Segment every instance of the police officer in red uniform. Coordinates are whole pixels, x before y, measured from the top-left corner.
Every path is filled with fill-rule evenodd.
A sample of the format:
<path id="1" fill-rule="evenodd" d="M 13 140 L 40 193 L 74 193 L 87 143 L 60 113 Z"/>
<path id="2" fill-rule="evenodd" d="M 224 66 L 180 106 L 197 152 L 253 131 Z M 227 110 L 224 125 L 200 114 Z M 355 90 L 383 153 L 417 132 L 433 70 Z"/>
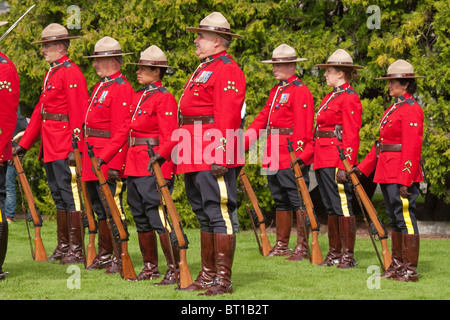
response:
<path id="1" fill-rule="evenodd" d="M 82 263 L 81 230 L 79 214 L 81 209 L 79 201 L 73 200 L 80 198 L 76 186 L 76 176 L 72 142 L 73 134 L 80 139 L 79 145 L 82 149 L 81 134 L 83 117 L 87 107 L 88 95 L 86 81 L 79 67 L 67 57 L 67 51 L 70 39 L 79 38 L 69 36 L 67 29 L 61 25 L 54 23 L 46 27 L 42 32 L 42 39 L 32 44 L 42 44 L 42 51 L 45 60 L 50 64 L 50 70 L 46 73 L 39 102 L 36 106 L 24 135 L 14 151 L 21 158 L 40 136 L 41 142 L 39 159 L 43 159 L 47 178 L 50 190 L 57 209 L 57 235 L 58 245 L 48 260 L 61 260 L 61 263 Z"/>
<path id="2" fill-rule="evenodd" d="M 132 87 L 121 72 L 122 61 L 123 56 L 132 53 L 123 53 L 118 41 L 110 37 L 104 37 L 96 43 L 93 55 L 84 58 L 94 58 L 93 65 L 101 79 L 94 87 L 89 102 L 88 108 L 84 116 L 84 129 L 85 141 L 91 145 L 96 156 L 107 146 L 119 131 L 124 121 L 129 114 L 134 92 Z M 87 269 L 106 269 L 107 273 L 118 273 L 118 262 L 113 255 L 113 241 L 119 241 L 111 238 L 107 222 L 108 215 L 112 220 L 111 214 L 106 213 L 102 201 L 98 179 L 92 169 L 92 163 L 86 151 L 82 156 L 82 180 L 86 182 L 93 209 L 97 216 L 98 224 L 98 252 L 92 263 Z M 126 222 L 122 204 L 122 197 L 126 187 L 126 177 L 124 173 L 126 155 L 129 143 L 125 143 L 101 169 L 105 177 L 120 211 L 122 220 L 126 229 Z"/>
<path id="3" fill-rule="evenodd" d="M 394 102 L 384 113 L 379 125 L 380 137 L 362 162 L 351 171 L 368 176 L 375 170 L 374 182 L 379 183 L 384 197 L 386 208 L 392 229 L 392 262 L 383 277 L 403 281 L 418 281 L 418 275 L 416 271 L 418 265 L 420 236 L 415 215 L 416 204 L 415 202 L 419 194 L 418 184 L 423 180 L 423 176 L 420 163 L 422 144 L 424 115 L 422 109 L 413 96 L 417 87 L 415 79 L 424 77 L 415 75 L 412 65 L 401 58 L 390 65 L 386 76 L 376 80 L 388 80 L 388 88 L 390 96 L 394 97 Z"/>
<path id="4" fill-rule="evenodd" d="M 136 278 L 140 280 L 159 278 L 157 241 L 156 232 L 159 236 L 161 245 L 168 267 L 165 277 L 159 284 L 164 285 L 176 283 L 176 278 L 179 274 L 178 270 L 179 250 L 173 250 L 169 235 L 171 228 L 167 222 L 158 191 L 156 177 L 150 174 L 147 168 L 150 158 L 148 154 L 148 142 L 155 152 L 170 153 L 176 142 L 171 141 L 172 132 L 178 127 L 177 118 L 177 103 L 175 98 L 162 84 L 161 80 L 169 67 L 164 52 L 158 47 L 153 45 L 142 52 L 138 63 L 132 63 L 139 66 L 137 73 L 137 80 L 143 87 L 135 93 L 127 117 L 116 135 L 97 157 L 99 168 L 103 163 L 108 163 L 121 148 L 129 141 L 129 147 L 126 158 L 125 173 L 127 180 L 127 199 L 137 228 L 139 244 L 144 264 L 144 268 Z M 174 165 L 172 161 L 167 161 L 160 167 L 171 190 L 173 185 Z M 175 260 L 172 259 L 172 252 Z"/>
<path id="5" fill-rule="evenodd" d="M 268 185 L 275 202 L 276 212 L 276 232 L 277 236 L 276 243 L 268 256 L 290 256 L 287 260 L 300 260 L 308 256 L 307 233 L 305 225 L 305 217 L 306 213 L 303 200 L 299 198 L 295 176 L 291 168 L 291 162 L 287 139 L 294 143 L 296 157 L 303 158 L 303 152 L 313 139 L 314 112 L 313 96 L 307 87 L 295 74 L 296 62 L 307 60 L 303 58 L 297 58 L 295 49 L 283 43 L 273 51 L 272 59 L 261 62 L 273 64 L 273 73 L 276 79 L 280 82 L 271 90 L 266 104 L 247 130 L 243 138 L 251 143 L 264 129 L 268 130 L 265 155 L 267 160 L 263 159 L 263 166 L 268 167 Z M 297 227 L 297 244 L 292 255 L 288 247 L 292 223 L 293 211 L 296 215 Z M 305 180 L 309 185 L 309 166 L 304 166 L 302 170 Z"/>
<path id="6" fill-rule="evenodd" d="M 6 192 L 6 175 L 7 161 L 12 159 L 12 147 L 11 142 L 16 125 L 17 119 L 17 112 L 19 103 L 20 85 L 18 73 L 14 64 L 4 53 L 0 51 L 0 80 L 1 84 L 0 91 L 0 98 L 2 102 L 0 109 L 0 280 L 5 280 L 5 273 L 2 268 L 6 256 L 8 240 L 8 223 L 4 212 Z M 7 22 L 1 21 L 0 26 L 7 24 Z"/>
<path id="7" fill-rule="evenodd" d="M 317 67 L 326 68 L 325 76 L 328 86 L 334 87 L 332 91 L 324 97 L 316 114 L 316 127 L 314 135 L 314 145 L 307 146 L 304 159 L 314 156 L 314 168 L 320 193 L 328 215 L 328 225 L 329 251 L 322 265 L 335 265 L 339 268 L 350 268 L 356 265 L 354 258 L 354 248 L 356 237 L 355 217 L 353 213 L 351 202 L 353 192 L 351 183 L 347 181 L 345 169 L 340 159 L 336 144 L 343 150 L 351 165 L 356 164 L 360 140 L 359 131 L 361 127 L 362 107 L 359 97 L 350 85 L 352 77 L 361 66 L 354 65 L 351 57 L 344 49 L 337 49 L 329 58 L 327 63 L 317 65 Z"/>
<path id="8" fill-rule="evenodd" d="M 226 293 L 232 293 L 231 274 L 236 238 L 230 216 L 237 206 L 236 172 L 235 168 L 242 165 L 237 152 L 239 131 L 241 120 L 241 109 L 244 102 L 246 82 L 243 72 L 227 51 L 232 38 L 242 37 L 230 32 L 230 26 L 225 17 L 219 12 L 214 12 L 202 20 L 198 28 L 186 28 L 199 34 L 194 41 L 196 48 L 196 53 L 201 62 L 186 84 L 179 102 L 179 126 L 178 133 L 180 139 L 175 152 L 177 173 L 184 173 L 186 192 L 191 205 L 199 221 L 201 230 L 201 252 L 202 268 L 194 283 L 184 290 L 207 290 L 204 295 L 214 295 Z M 170 152 L 163 153 L 159 152 L 152 161 L 171 158 Z"/>

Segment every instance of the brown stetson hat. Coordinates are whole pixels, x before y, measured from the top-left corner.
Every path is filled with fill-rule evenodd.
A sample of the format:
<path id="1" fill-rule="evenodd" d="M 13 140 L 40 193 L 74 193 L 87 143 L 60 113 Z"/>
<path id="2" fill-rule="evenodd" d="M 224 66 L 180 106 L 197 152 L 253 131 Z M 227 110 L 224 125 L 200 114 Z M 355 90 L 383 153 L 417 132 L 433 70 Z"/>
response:
<path id="1" fill-rule="evenodd" d="M 270 60 L 264 60 L 260 62 L 263 63 L 274 64 L 287 63 L 293 63 L 295 62 L 308 60 L 305 58 L 297 58 L 297 57 L 295 49 L 290 46 L 286 44 L 282 44 L 275 48 L 272 54 L 272 59 Z"/>
<path id="2" fill-rule="evenodd" d="M 228 35 L 234 38 L 241 38 L 243 36 L 231 33 L 230 25 L 226 19 L 221 13 L 217 12 L 213 12 L 202 20 L 201 21 L 199 27 L 187 27 L 186 30 L 193 32 L 199 32 L 204 31 L 211 32 Z"/>
<path id="3" fill-rule="evenodd" d="M 94 48 L 94 54 L 90 56 L 85 56 L 82 58 L 94 58 L 113 57 L 118 56 L 129 55 L 133 53 L 123 53 L 120 45 L 118 41 L 108 36 L 106 36 L 97 41 L 97 42 Z"/>
<path id="4" fill-rule="evenodd" d="M 377 78 L 374 79 L 379 80 L 387 80 L 391 79 L 410 78 L 426 78 L 423 76 L 416 76 L 414 72 L 413 66 L 405 60 L 399 59 L 390 65 L 388 69 L 387 74 L 385 77 Z"/>
<path id="5" fill-rule="evenodd" d="M 335 67 L 347 67 L 351 68 L 360 69 L 364 68 L 364 66 L 355 65 L 353 64 L 353 60 L 349 53 L 342 49 L 338 49 L 329 57 L 326 63 L 322 64 L 318 64 L 315 66 L 320 68 Z"/>
<path id="6" fill-rule="evenodd" d="M 78 39 L 82 37 L 76 36 L 69 36 L 68 30 L 63 26 L 59 24 L 55 23 L 53 23 L 49 25 L 42 31 L 41 39 L 42 40 L 33 42 L 30 44 L 38 44 L 56 41 L 68 40 L 73 39 Z"/>
<path id="7" fill-rule="evenodd" d="M 145 66 L 156 67 L 177 68 L 168 65 L 166 56 L 162 50 L 157 46 L 156 45 L 152 45 L 149 47 L 140 54 L 140 60 L 136 63 L 128 63 L 126 64 L 131 64 Z"/>

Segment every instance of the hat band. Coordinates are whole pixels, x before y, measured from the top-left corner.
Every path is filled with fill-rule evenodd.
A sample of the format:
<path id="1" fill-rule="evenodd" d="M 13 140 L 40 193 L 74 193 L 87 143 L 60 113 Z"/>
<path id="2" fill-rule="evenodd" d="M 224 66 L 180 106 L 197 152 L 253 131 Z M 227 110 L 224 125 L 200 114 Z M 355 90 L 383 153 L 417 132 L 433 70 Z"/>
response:
<path id="1" fill-rule="evenodd" d="M 326 63 L 330 64 L 345 65 L 353 65 L 353 62 L 347 62 L 333 61 L 329 61 Z"/>
<path id="2" fill-rule="evenodd" d="M 199 27 L 200 29 L 204 29 L 212 31 L 215 31 L 226 32 L 230 33 L 230 29 L 217 27 L 212 26 L 208 26 L 200 25 Z"/>
<path id="3" fill-rule="evenodd" d="M 115 54 L 121 54 L 122 52 L 122 50 L 115 50 L 113 51 L 108 51 L 94 52 L 94 56 L 103 56 Z"/>
<path id="4" fill-rule="evenodd" d="M 139 60 L 139 64 L 148 65 L 167 65 L 167 61 L 155 61 L 143 60 Z"/>
<path id="5" fill-rule="evenodd" d="M 394 74 L 387 74 L 387 77 L 407 77 L 414 76 L 414 73 L 398 73 Z"/>
<path id="6" fill-rule="evenodd" d="M 47 37 L 43 37 L 42 36 L 41 41 L 56 40 L 60 39 L 61 38 L 67 38 L 68 36 L 68 34 L 64 34 L 64 35 L 51 36 Z"/>
<path id="7" fill-rule="evenodd" d="M 294 57 L 290 57 L 276 58 L 272 58 L 272 61 L 289 61 L 296 60 L 297 58 L 295 55 Z"/>

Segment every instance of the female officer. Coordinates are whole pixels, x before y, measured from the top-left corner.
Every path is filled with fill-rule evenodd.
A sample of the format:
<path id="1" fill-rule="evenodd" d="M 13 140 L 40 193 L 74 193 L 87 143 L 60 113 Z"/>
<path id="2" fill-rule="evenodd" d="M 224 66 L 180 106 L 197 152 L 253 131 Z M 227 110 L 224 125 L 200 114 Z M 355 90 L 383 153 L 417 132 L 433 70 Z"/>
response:
<path id="1" fill-rule="evenodd" d="M 127 201 L 130 207 L 137 229 L 140 248 L 145 266 L 138 276 L 137 280 L 153 279 L 159 277 L 157 243 L 156 233 L 158 233 L 161 246 L 167 261 L 168 269 L 163 281 L 158 284 L 176 284 L 176 279 L 178 264 L 177 250 L 171 250 L 171 243 L 166 231 L 166 227 L 170 232 L 170 226 L 166 223 L 164 211 L 160 204 L 160 199 L 157 189 L 156 177 L 147 172 L 147 165 L 149 161 L 148 150 L 148 142 L 153 146 L 155 151 L 172 150 L 171 134 L 177 127 L 177 104 L 174 96 L 163 87 L 161 81 L 168 67 L 166 57 L 162 50 L 153 45 L 142 52 L 138 63 L 132 63 L 139 66 L 137 72 L 137 80 L 144 87 L 135 93 L 129 115 L 124 121 L 119 133 L 111 142 L 98 156 L 98 167 L 110 160 L 128 141 L 129 147 L 126 158 L 125 173 L 128 177 Z M 161 168 L 164 176 L 170 185 L 173 181 L 173 162 L 167 161 Z M 176 261 L 172 261 L 172 251 Z"/>
<path id="2" fill-rule="evenodd" d="M 328 58 L 327 63 L 317 65 L 317 67 L 326 68 L 325 77 L 328 86 L 333 87 L 332 91 L 323 98 L 316 116 L 316 129 L 314 134 L 315 142 L 305 152 L 314 157 L 314 168 L 320 193 L 328 215 L 329 252 L 321 265 L 335 265 L 339 268 L 350 268 L 356 265 L 354 258 L 354 247 L 356 235 L 355 218 L 351 207 L 352 191 L 351 183 L 347 181 L 344 167 L 339 157 L 336 145 L 345 151 L 346 156 L 351 164 L 356 164 L 360 140 L 359 135 L 361 124 L 362 106 L 358 96 L 349 84 L 357 73 L 355 69 L 363 68 L 362 66 L 354 65 L 351 57 L 344 49 L 338 49 Z"/>
<path id="3" fill-rule="evenodd" d="M 423 178 L 420 164 L 424 116 L 421 108 L 412 96 L 417 88 L 415 78 L 424 78 L 415 75 L 412 65 L 404 60 L 400 59 L 391 64 L 385 77 L 376 80 L 388 80 L 387 86 L 390 96 L 394 98 L 394 102 L 384 113 L 379 125 L 380 137 L 362 162 L 356 167 L 351 170 L 358 175 L 369 175 L 375 170 L 374 182 L 379 183 L 383 194 L 387 211 L 392 229 L 392 262 L 383 277 L 404 281 L 418 281 L 418 275 L 416 271 L 419 253 L 419 237 L 415 210 L 416 206 L 415 201 L 419 194 L 418 184 Z"/>

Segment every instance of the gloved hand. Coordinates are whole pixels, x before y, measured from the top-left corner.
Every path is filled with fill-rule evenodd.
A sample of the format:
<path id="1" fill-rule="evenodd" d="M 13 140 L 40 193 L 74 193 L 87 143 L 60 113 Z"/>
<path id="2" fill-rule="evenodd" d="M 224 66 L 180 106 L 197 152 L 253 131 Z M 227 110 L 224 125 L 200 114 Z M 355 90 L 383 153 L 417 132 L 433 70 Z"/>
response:
<path id="1" fill-rule="evenodd" d="M 350 170 L 349 174 L 355 173 L 358 178 L 362 176 L 363 174 L 361 170 L 357 167 L 356 166 L 354 167 Z"/>
<path id="2" fill-rule="evenodd" d="M 153 166 L 153 163 L 158 162 L 161 167 L 166 160 L 160 154 L 156 153 L 155 154 L 154 156 L 150 158 L 148 165 L 147 170 L 150 174 L 154 175 L 152 164 Z"/>
<path id="3" fill-rule="evenodd" d="M 215 164 L 212 164 L 211 167 L 211 171 L 213 176 L 217 179 L 221 177 L 228 172 L 228 168 L 224 166 Z"/>
<path id="4" fill-rule="evenodd" d="M 113 182 L 122 180 L 120 178 L 119 170 L 109 168 L 107 172 L 108 180 L 112 181 Z"/>
<path id="5" fill-rule="evenodd" d="M 97 169 L 100 170 L 101 166 L 107 163 L 102 159 L 98 157 L 97 158 Z"/>
<path id="6" fill-rule="evenodd" d="M 73 166 L 72 167 L 76 166 L 75 156 L 73 151 L 71 151 L 70 153 L 69 151 L 68 158 L 68 162 L 69 166 Z"/>
<path id="7" fill-rule="evenodd" d="M 297 156 L 292 164 L 291 162 L 291 168 L 293 168 L 293 167 L 297 162 L 301 171 L 305 166 L 306 166 L 302 159 L 298 157 Z"/>
<path id="8" fill-rule="evenodd" d="M 346 176 L 346 171 L 342 169 L 338 169 L 337 173 L 336 174 L 336 182 L 341 184 L 344 183 L 348 182 L 347 175 Z"/>
<path id="9" fill-rule="evenodd" d="M 408 188 L 410 187 L 403 185 L 399 185 L 399 192 L 401 196 L 401 197 L 406 198 L 407 198 L 412 194 L 408 192 Z"/>
<path id="10" fill-rule="evenodd" d="M 21 161 L 22 159 L 23 158 L 27 151 L 28 150 L 24 148 L 19 145 L 15 146 L 12 152 L 13 155 L 17 155 L 18 156 Z"/>

